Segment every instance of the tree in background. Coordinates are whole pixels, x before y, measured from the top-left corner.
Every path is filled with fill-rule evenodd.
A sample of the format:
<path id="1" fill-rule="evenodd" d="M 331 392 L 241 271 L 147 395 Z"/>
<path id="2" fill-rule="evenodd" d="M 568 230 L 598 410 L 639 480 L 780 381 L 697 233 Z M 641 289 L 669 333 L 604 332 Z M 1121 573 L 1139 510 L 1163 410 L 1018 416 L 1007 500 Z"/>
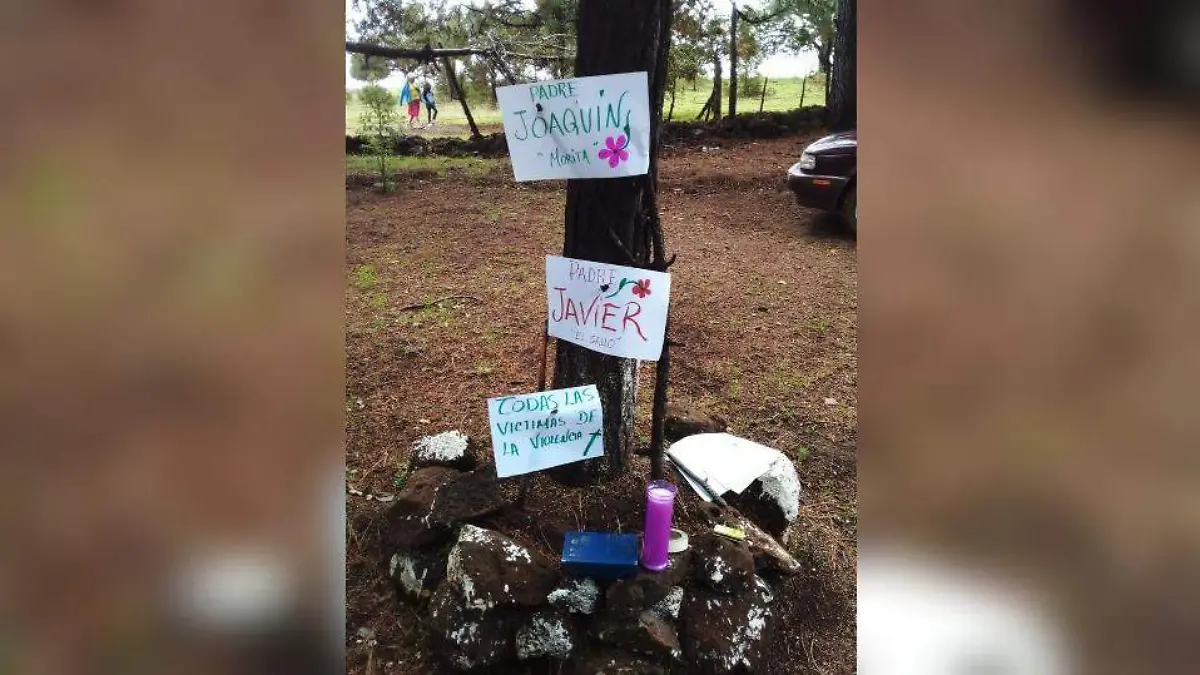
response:
<path id="1" fill-rule="evenodd" d="M 722 95 L 722 60 L 727 54 L 729 44 L 727 16 L 718 11 L 711 0 L 678 0 L 674 6 L 671 57 L 667 72 L 694 82 L 703 71 L 704 67 L 711 64 L 713 68 L 713 81 L 710 96 L 696 119 L 720 118 Z M 673 94 L 677 85 L 672 85 Z"/>
<path id="2" fill-rule="evenodd" d="M 385 77 L 392 71 L 393 65 L 385 59 L 357 54 L 351 54 L 350 75 L 355 79 L 373 83 Z"/>
<path id="3" fill-rule="evenodd" d="M 389 192 L 393 189 L 387 170 L 387 158 L 392 152 L 393 145 L 398 135 L 398 122 L 396 112 L 396 100 L 393 94 L 383 87 L 376 84 L 371 84 L 362 88 L 359 93 L 359 99 L 363 105 L 363 110 L 360 116 L 360 127 L 367 140 L 367 150 L 379 160 L 380 186 L 382 191 Z"/>
<path id="4" fill-rule="evenodd" d="M 835 130 L 847 130 L 855 128 L 857 123 L 856 110 L 856 0 L 839 0 L 833 55 L 833 65 L 829 90 L 830 94 L 827 100 L 829 126 Z"/>
<path id="5" fill-rule="evenodd" d="M 735 2 L 732 6 L 730 22 L 730 39 L 729 116 L 737 115 L 739 64 L 744 68 L 744 72 L 753 73 L 766 55 L 767 50 L 760 42 L 758 35 L 760 26 L 776 18 L 772 16 L 759 16 L 742 11 Z"/>
<path id="6" fill-rule="evenodd" d="M 838 0 L 771 0 L 763 11 L 776 18 L 764 24 L 761 37 L 770 52 L 797 54 L 811 49 L 817 52 L 818 68 L 824 77 L 826 100 L 829 101 L 829 87 L 835 29 L 834 20 Z"/>
<path id="7" fill-rule="evenodd" d="M 667 74 L 667 87 L 671 96 L 670 108 L 666 119 L 672 119 L 676 100 L 678 85 L 680 81 L 695 83 L 703 74 L 703 67 L 709 60 L 703 44 L 705 40 L 703 36 L 704 27 L 702 18 L 694 9 L 695 2 L 684 1 L 675 3 L 672 27 L 672 43 L 669 54 Z"/>

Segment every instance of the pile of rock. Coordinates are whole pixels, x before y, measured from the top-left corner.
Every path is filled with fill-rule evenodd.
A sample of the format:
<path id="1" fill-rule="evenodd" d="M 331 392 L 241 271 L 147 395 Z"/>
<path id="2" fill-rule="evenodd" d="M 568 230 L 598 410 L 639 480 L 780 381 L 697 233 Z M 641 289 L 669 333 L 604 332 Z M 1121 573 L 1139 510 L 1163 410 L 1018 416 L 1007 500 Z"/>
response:
<path id="1" fill-rule="evenodd" d="M 504 507 L 493 480 L 480 473 L 427 463 L 433 453 L 427 438 L 417 442 L 425 456 L 388 513 L 389 573 L 400 596 L 425 608 L 420 614 L 432 637 L 434 650 L 449 666 L 464 670 L 487 669 L 499 672 L 521 661 L 550 660 L 567 663 L 580 673 L 756 672 L 764 662 L 763 651 L 771 630 L 773 594 L 766 581 L 756 574 L 753 556 L 744 544 L 710 534 L 694 536 L 691 549 L 673 556 L 669 567 L 661 573 L 642 572 L 633 579 L 605 582 L 563 576 L 557 562 L 497 531 L 468 522 Z"/>

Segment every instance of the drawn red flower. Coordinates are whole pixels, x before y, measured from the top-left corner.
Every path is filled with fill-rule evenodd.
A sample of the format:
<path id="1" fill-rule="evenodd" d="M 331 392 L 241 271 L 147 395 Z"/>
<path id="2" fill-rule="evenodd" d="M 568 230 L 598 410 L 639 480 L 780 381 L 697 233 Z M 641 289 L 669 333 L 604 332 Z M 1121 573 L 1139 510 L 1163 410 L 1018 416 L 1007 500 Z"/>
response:
<path id="1" fill-rule="evenodd" d="M 649 279 L 644 279 L 636 282 L 632 290 L 633 293 L 640 298 L 644 298 L 651 294 L 650 286 L 651 280 Z"/>

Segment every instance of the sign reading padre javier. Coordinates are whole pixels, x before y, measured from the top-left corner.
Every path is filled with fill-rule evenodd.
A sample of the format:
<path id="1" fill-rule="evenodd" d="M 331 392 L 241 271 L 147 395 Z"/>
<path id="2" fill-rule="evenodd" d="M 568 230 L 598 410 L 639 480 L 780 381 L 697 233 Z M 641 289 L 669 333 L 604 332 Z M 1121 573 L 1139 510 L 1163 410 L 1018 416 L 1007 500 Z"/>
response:
<path id="1" fill-rule="evenodd" d="M 616 265 L 547 255 L 546 267 L 548 313 L 547 322 L 549 335 L 607 355 L 653 361 L 660 359 L 664 342 L 671 283 L 670 274 Z"/>
<path id="2" fill-rule="evenodd" d="M 512 85 L 496 89 L 515 180 L 524 181 L 566 178 L 611 178 L 647 174 L 649 166 L 650 143 L 649 138 L 650 121 L 647 75 L 645 71 Z"/>

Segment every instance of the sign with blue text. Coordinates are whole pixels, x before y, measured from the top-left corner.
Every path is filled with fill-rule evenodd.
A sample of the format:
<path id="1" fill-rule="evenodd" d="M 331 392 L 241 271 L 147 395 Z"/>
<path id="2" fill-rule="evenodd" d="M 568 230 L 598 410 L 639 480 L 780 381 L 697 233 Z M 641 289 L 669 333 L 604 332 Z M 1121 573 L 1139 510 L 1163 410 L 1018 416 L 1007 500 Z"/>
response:
<path id="1" fill-rule="evenodd" d="M 574 343 L 600 353 L 618 357 L 657 361 L 662 354 L 670 294 L 671 279 L 670 274 L 629 267 L 547 255 L 546 268 L 548 314 L 547 329 L 550 336 Z"/>
<path id="2" fill-rule="evenodd" d="M 650 141 L 649 137 L 650 121 L 647 75 L 644 71 L 512 85 L 496 89 L 515 180 L 524 181 L 567 178 L 610 178 L 647 174 L 649 166 Z"/>
<path id="3" fill-rule="evenodd" d="M 602 456 L 604 452 L 603 422 L 600 398 L 595 384 L 527 394 L 504 396 L 488 399 L 489 419 L 497 476 L 501 478 L 533 472 L 552 467 Z"/>

